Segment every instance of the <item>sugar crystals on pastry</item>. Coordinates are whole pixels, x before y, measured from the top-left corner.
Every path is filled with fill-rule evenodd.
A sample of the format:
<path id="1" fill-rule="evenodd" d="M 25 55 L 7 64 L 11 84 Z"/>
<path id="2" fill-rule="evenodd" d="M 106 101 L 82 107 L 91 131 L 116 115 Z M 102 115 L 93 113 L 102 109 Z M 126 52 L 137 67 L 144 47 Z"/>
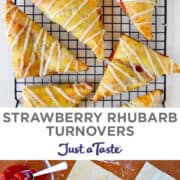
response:
<path id="1" fill-rule="evenodd" d="M 100 0 L 33 0 L 33 1 L 38 8 L 43 12 L 54 22 L 60 25 L 64 28 L 69 32 L 71 31 L 75 37 L 85 44 L 89 46 L 94 52 L 98 58 L 99 60 L 103 61 L 104 59 L 104 42 L 103 44 L 104 29 L 102 19 L 102 15 L 100 5 Z"/>
<path id="2" fill-rule="evenodd" d="M 150 40 L 152 40 L 153 36 L 152 31 L 152 18 L 155 5 L 155 0 L 118 0 L 120 1 L 120 5 L 125 14 L 127 14 L 140 33 L 147 39 Z"/>
<path id="3" fill-rule="evenodd" d="M 135 99 L 132 100 L 128 103 L 122 106 L 122 107 L 127 108 L 149 108 L 158 107 L 160 105 L 161 97 L 163 93 L 163 91 L 161 90 L 155 90 L 143 96 L 140 96 Z"/>
<path id="4" fill-rule="evenodd" d="M 43 28 L 34 22 L 24 13 L 15 5 L 14 5 L 10 0 L 6 2 L 5 9 L 5 23 L 6 23 L 8 39 L 12 52 L 13 65 L 15 73 L 16 78 L 24 78 L 34 76 L 43 76 L 60 73 L 73 72 L 77 72 L 87 70 L 87 66 L 81 61 L 77 61 L 73 54 L 64 47 L 53 37 Z"/>
<path id="5" fill-rule="evenodd" d="M 23 94 L 24 106 L 27 107 L 74 107 L 78 105 L 82 99 L 89 95 L 93 89 L 91 85 L 85 83 L 81 83 L 79 84 L 70 84 L 56 85 L 52 85 L 32 86 L 28 86 L 23 89 Z"/>
<path id="6" fill-rule="evenodd" d="M 111 62 L 109 63 L 103 78 L 102 79 L 94 97 L 94 101 L 97 101 L 105 97 L 133 90 L 141 87 L 146 85 L 157 78 L 163 75 L 169 75 L 175 73 L 180 73 L 180 66 L 173 61 L 172 59 L 157 52 L 151 49 L 142 43 L 131 38 L 126 35 L 122 35 L 117 46 L 115 51 L 111 57 Z"/>

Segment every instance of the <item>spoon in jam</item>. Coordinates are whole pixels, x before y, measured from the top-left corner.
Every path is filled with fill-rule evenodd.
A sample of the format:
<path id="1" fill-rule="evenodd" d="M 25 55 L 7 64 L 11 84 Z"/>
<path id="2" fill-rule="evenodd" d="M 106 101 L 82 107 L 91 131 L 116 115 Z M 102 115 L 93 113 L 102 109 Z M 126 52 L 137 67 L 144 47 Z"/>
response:
<path id="1" fill-rule="evenodd" d="M 68 167 L 66 162 L 62 162 L 60 163 L 50 167 L 34 173 L 32 170 L 25 170 L 20 172 L 25 176 L 24 180 L 34 180 L 34 178 L 40 176 L 45 175 L 56 172 L 64 170 L 68 169 L 66 168 Z"/>

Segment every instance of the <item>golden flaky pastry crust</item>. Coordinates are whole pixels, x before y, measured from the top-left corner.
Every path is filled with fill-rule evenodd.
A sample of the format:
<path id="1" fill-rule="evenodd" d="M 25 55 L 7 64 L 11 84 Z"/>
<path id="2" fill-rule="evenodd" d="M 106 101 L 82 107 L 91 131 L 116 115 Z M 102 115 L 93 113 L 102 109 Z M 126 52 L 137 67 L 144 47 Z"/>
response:
<path id="1" fill-rule="evenodd" d="M 163 91 L 161 90 L 155 90 L 143 96 L 137 97 L 136 99 L 132 100 L 128 103 L 122 106 L 124 108 L 147 108 L 158 107 L 160 105 L 161 97 L 163 93 Z"/>
<path id="2" fill-rule="evenodd" d="M 93 89 L 92 90 L 92 85 L 84 83 L 80 83 L 82 84 L 73 84 L 53 85 L 32 86 L 25 87 L 23 90 L 23 94 L 24 106 L 27 107 L 74 107 L 78 105 L 82 99 L 89 95 Z"/>
<path id="3" fill-rule="evenodd" d="M 33 21 L 15 5 L 11 1 L 7 1 L 5 5 L 5 21 L 7 29 L 7 33 L 10 47 L 11 47 L 13 64 L 14 69 L 16 78 L 22 78 L 34 76 L 43 76 L 60 73 L 73 72 L 83 71 L 89 69 L 82 61 L 77 61 L 73 54 L 64 47 L 53 37 L 44 29 Z"/>
<path id="4" fill-rule="evenodd" d="M 130 91 L 141 87 L 146 85 L 157 78 L 163 75 L 169 75 L 175 73 L 180 73 L 180 66 L 173 61 L 173 60 L 168 57 L 161 54 L 149 48 L 140 42 L 135 40 L 131 38 L 126 35 L 122 35 L 115 51 L 111 57 L 112 62 L 109 63 L 103 78 L 102 79 L 94 97 L 93 101 L 97 101 L 107 96 L 111 96 L 112 95 Z"/>
<path id="5" fill-rule="evenodd" d="M 75 37 L 85 44 L 89 46 L 94 52 L 99 60 L 103 62 L 105 54 L 104 49 L 104 44 L 103 40 L 104 34 L 104 29 L 102 19 L 102 14 L 100 6 L 100 0 L 60 0 L 62 1 L 56 0 L 33 0 L 34 4 L 43 12 L 54 22 L 60 25 L 64 28 L 69 32 L 71 31 Z"/>
<path id="6" fill-rule="evenodd" d="M 138 30 L 146 39 L 151 40 L 153 39 L 152 26 L 153 17 L 153 13 L 155 5 L 155 0 L 118 0 L 120 1 L 120 5 L 123 11 L 127 14 Z"/>

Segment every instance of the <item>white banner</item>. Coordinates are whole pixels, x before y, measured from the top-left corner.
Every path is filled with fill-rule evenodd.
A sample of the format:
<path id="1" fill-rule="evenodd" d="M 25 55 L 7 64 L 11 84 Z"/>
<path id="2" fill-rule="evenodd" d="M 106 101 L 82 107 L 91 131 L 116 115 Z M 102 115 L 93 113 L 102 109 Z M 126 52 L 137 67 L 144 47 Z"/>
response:
<path id="1" fill-rule="evenodd" d="M 91 108 L 59 109 L 20 109 L 0 108 L 0 159 L 3 160 L 32 160 L 47 159 L 56 160 L 60 159 L 69 160 L 116 160 L 156 160 L 180 160 L 180 145 L 179 141 L 180 135 L 180 109 L 115 109 Z"/>

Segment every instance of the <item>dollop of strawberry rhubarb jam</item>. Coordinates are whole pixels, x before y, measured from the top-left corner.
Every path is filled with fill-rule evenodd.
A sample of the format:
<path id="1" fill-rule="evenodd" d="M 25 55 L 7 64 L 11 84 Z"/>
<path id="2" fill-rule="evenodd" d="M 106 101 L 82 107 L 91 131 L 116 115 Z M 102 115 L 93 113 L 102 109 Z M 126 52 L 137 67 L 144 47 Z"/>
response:
<path id="1" fill-rule="evenodd" d="M 33 180 L 33 173 L 37 172 L 36 171 L 35 169 L 30 169 L 29 167 L 22 165 L 14 165 L 16 166 L 11 166 L 5 169 L 1 175 L 0 173 L 0 180 Z"/>

